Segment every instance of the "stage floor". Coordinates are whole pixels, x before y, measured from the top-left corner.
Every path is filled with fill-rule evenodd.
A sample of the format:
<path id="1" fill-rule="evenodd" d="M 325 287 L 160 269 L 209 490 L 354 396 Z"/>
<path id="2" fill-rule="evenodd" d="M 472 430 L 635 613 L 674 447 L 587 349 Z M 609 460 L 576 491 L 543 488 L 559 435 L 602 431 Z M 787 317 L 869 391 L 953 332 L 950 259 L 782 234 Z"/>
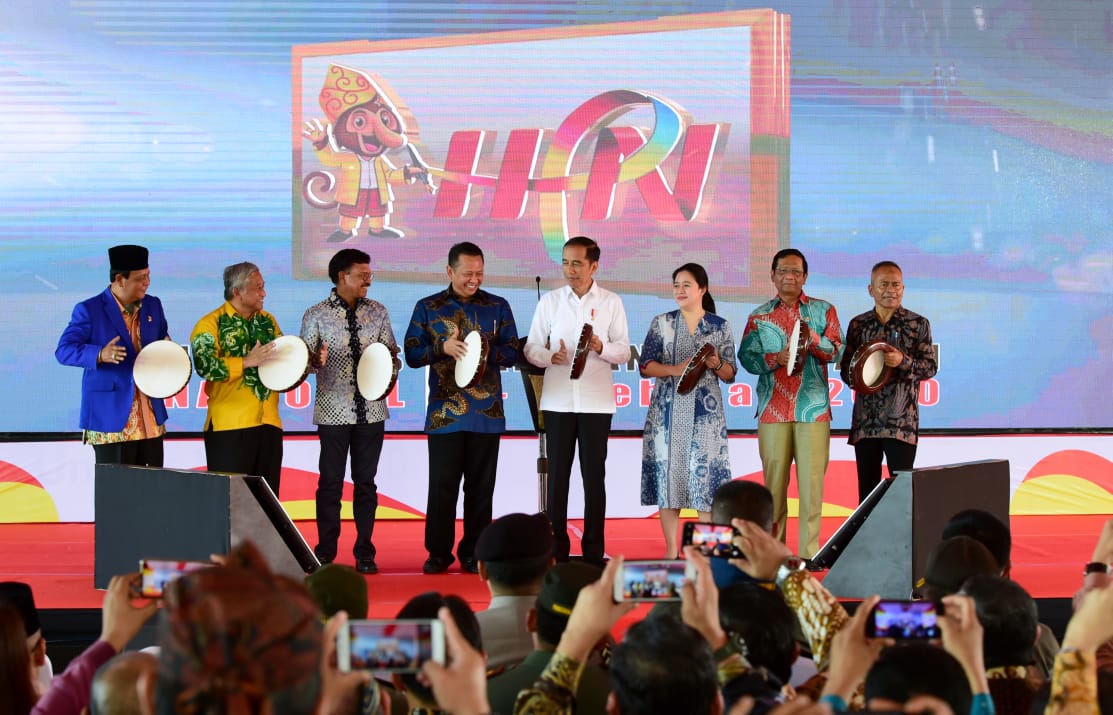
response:
<path id="1" fill-rule="evenodd" d="M 93 587 L 94 557 L 94 525 L 90 523 L 71 524 L 0 524 L 0 579 L 25 581 L 33 585 L 37 606 L 42 609 L 79 609 L 100 607 L 103 595 Z M 1090 560 L 1093 545 L 1107 516 L 1072 516 L 1015 516 L 1010 520 L 1013 533 L 1013 577 L 1037 599 L 1069 597 L 1080 586 L 1082 566 Z M 372 616 L 392 617 L 406 600 L 417 593 L 433 590 L 458 594 L 477 608 L 485 608 L 489 599 L 486 587 L 477 577 L 459 571 L 456 564 L 446 575 L 424 576 L 420 569 L 426 556 L 423 546 L 423 520 L 380 520 L 376 525 L 375 536 L 380 574 L 368 577 Z M 608 553 L 632 558 L 661 558 L 663 547 L 657 518 L 641 519 L 612 519 L 607 522 Z M 344 521 L 338 562 L 355 565 L 350 549 L 354 534 L 354 523 Z M 313 521 L 298 521 L 297 526 L 311 545 L 316 541 L 316 527 Z M 842 522 L 842 518 L 828 518 L 823 520 L 822 539 L 828 538 Z M 569 525 L 575 554 L 581 522 L 571 521 Z M 796 523 L 789 519 L 789 546 L 795 546 Z"/>

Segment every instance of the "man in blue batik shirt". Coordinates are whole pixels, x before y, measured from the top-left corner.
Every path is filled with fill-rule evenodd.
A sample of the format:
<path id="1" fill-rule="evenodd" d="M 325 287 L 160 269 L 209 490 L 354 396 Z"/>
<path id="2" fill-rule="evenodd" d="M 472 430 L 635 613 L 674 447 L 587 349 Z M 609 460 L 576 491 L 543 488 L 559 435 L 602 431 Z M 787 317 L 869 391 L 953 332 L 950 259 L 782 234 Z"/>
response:
<path id="1" fill-rule="evenodd" d="M 421 299 L 416 305 L 404 339 L 405 362 L 412 368 L 429 366 L 426 425 L 429 465 L 429 490 L 426 515 L 425 546 L 429 556 L 422 569 L 427 574 L 443 573 L 453 562 L 455 507 L 463 477 L 464 505 L 464 532 L 456 550 L 463 571 L 478 573 L 474 549 L 480 533 L 491 521 L 500 434 L 506 430 L 502 399 L 501 368 L 514 366 L 519 354 L 519 339 L 509 302 L 482 290 L 484 260 L 481 248 L 467 241 L 451 247 L 446 271 L 451 284 L 443 291 Z M 482 377 L 469 387 L 458 387 L 455 375 L 457 363 L 473 349 L 464 340 L 474 330 L 485 338 L 488 350 Z"/>

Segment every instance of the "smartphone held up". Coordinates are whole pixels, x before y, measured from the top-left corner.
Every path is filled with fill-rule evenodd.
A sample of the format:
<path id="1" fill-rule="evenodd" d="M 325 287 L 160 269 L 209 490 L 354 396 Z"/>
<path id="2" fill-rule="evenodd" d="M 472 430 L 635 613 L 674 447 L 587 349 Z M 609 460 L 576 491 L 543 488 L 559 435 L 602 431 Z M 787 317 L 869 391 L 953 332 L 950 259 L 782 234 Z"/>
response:
<path id="1" fill-rule="evenodd" d="M 681 587 L 685 579 L 695 579 L 694 567 L 687 562 L 678 560 L 666 560 L 664 561 L 624 561 L 616 572 L 613 596 L 616 602 L 628 601 L 641 602 L 679 601 Z"/>
<path id="2" fill-rule="evenodd" d="M 373 619 L 349 621 L 337 635 L 337 664 L 341 671 L 371 670 L 384 672 L 407 673 L 419 671 L 424 662 L 431 660 L 443 664 L 445 660 L 445 644 L 443 624 L 437 619 Z"/>
<path id="3" fill-rule="evenodd" d="M 142 559 L 139 563 L 139 569 L 141 581 L 138 595 L 145 598 L 161 598 L 165 588 L 168 584 L 182 575 L 189 572 L 213 566 L 212 562 Z"/>
<path id="4" fill-rule="evenodd" d="M 732 525 L 724 525 L 705 522 L 687 522 L 683 524 L 682 541 L 683 546 L 694 545 L 705 557 L 745 559 L 745 555 L 734 543 L 734 538 L 739 532 Z"/>
<path id="5" fill-rule="evenodd" d="M 866 622 L 866 636 L 872 638 L 890 638 L 898 640 L 917 640 L 939 638 L 942 634 L 937 619 L 943 612 L 943 604 L 935 601 L 893 600 L 880 600 L 872 610 Z"/>

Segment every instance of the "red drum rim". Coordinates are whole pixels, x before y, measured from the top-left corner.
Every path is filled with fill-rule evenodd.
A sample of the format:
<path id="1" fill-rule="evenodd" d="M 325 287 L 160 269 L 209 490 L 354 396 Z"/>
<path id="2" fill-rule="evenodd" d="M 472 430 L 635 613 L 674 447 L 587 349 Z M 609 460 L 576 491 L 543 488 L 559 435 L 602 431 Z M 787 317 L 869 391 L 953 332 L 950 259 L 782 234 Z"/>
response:
<path id="1" fill-rule="evenodd" d="M 570 374 L 570 379 L 575 380 L 579 379 L 582 375 L 586 366 L 589 350 L 588 348 L 594 334 L 593 328 L 590 323 L 585 323 L 582 328 L 573 357 Z"/>
<path id="2" fill-rule="evenodd" d="M 881 390 L 888 382 L 892 375 L 892 370 L 889 366 L 884 364 L 884 353 L 893 346 L 881 340 L 875 340 L 860 346 L 852 358 L 850 365 L 853 389 L 862 394 L 872 394 Z M 866 371 L 879 355 L 883 365 L 875 375 L 869 376 Z M 872 381 L 866 379 L 872 376 Z"/>
<path id="3" fill-rule="evenodd" d="M 678 384 L 677 393 L 685 395 L 693 391 L 707 369 L 707 362 L 713 350 L 711 343 L 704 343 L 688 362 Z"/>

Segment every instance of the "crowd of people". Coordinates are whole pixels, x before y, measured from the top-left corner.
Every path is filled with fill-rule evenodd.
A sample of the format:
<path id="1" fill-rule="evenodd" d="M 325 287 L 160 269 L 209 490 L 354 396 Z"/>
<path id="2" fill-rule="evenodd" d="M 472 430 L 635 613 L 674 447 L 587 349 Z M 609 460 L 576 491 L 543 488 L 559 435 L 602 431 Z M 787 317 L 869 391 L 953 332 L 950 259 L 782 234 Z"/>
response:
<path id="1" fill-rule="evenodd" d="M 173 581 L 160 601 L 136 599 L 137 574 L 113 577 L 104 599 L 101 637 L 56 676 L 46 673 L 49 633 L 42 633 L 29 586 L 13 582 L 0 584 L 0 712 L 16 715 L 123 715 L 255 713 L 298 715 L 369 715 L 377 713 L 601 713 L 630 715 L 655 713 L 808 715 L 852 710 L 969 715 L 1103 712 L 1113 666 L 1112 519 L 1102 529 L 1061 645 L 1041 627 L 1035 601 L 1009 577 L 1008 527 L 987 512 L 969 511 L 955 515 L 929 561 L 920 591 L 934 604 L 940 637 L 898 641 L 870 630 L 879 597 L 866 598 L 851 615 L 771 532 L 768 525 L 748 518 L 769 514 L 770 495 L 755 499 L 723 494 L 715 514 L 747 513 L 729 520 L 737 531 L 736 544 L 748 557 L 726 562 L 738 577 L 723 580 L 695 547 L 683 548 L 690 572 L 680 588 L 680 602 L 655 606 L 639 619 L 631 602 L 613 598 L 624 560 L 618 556 L 602 568 L 582 561 L 558 562 L 551 557 L 552 535 L 543 515 L 510 514 L 495 521 L 479 536 L 480 574 L 493 593 L 490 608 L 476 612 L 457 595 L 430 592 L 413 596 L 397 613 L 398 619 L 435 618 L 443 625 L 446 656 L 398 674 L 337 667 L 338 636 L 352 618 L 367 615 L 368 597 L 366 577 L 350 567 L 332 563 L 299 581 L 274 573 L 250 542 Z M 125 650 L 143 625 L 157 617 L 157 645 L 140 651 Z M 1046 636 L 1052 644 L 1045 662 L 1038 654 Z M 499 598 L 522 599 L 529 607 L 510 607 Z M 620 640 L 613 638 L 620 620 L 627 626 Z"/>

